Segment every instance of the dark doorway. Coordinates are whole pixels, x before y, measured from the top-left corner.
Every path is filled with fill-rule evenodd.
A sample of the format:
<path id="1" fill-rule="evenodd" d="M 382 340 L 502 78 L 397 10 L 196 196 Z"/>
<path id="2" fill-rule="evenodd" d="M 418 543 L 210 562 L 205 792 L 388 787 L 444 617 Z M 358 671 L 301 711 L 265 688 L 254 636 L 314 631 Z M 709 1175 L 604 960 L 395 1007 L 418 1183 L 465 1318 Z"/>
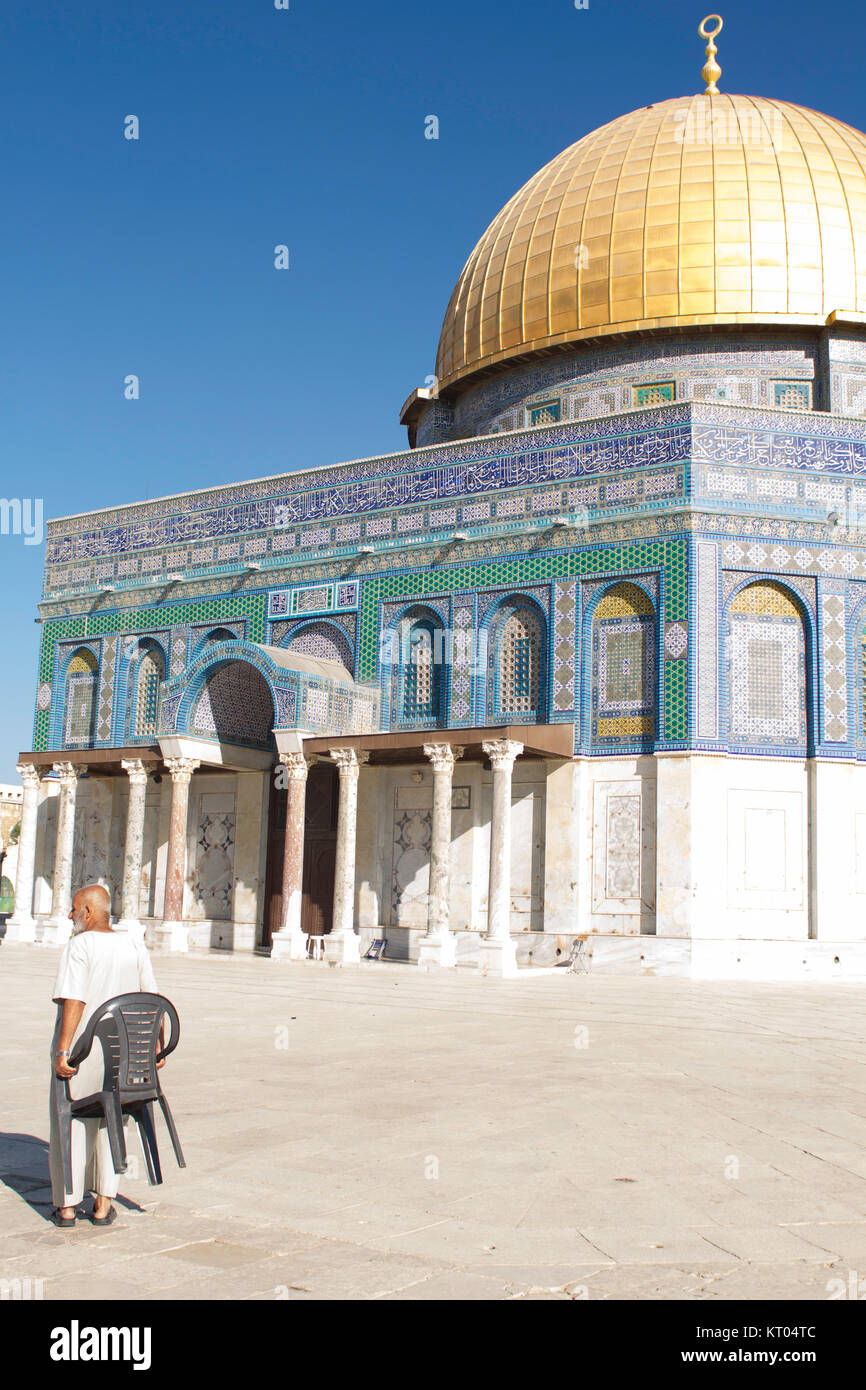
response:
<path id="1" fill-rule="evenodd" d="M 331 931 L 335 873 L 338 800 L 338 778 L 336 766 L 326 763 L 316 763 L 309 771 L 306 790 L 302 914 L 302 931 L 309 935 L 325 935 Z M 270 948 L 273 935 L 279 930 L 282 908 L 282 872 L 287 802 L 287 791 L 272 784 L 269 813 L 265 908 L 262 945 Z"/>

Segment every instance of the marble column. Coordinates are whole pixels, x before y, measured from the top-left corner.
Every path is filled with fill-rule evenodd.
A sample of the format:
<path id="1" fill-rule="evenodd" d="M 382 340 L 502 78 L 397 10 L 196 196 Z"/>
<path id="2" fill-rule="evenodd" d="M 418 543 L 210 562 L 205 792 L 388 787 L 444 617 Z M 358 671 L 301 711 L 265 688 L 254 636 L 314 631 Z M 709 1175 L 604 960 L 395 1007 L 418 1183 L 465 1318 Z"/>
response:
<path id="1" fill-rule="evenodd" d="M 144 928 L 139 915 L 146 798 L 148 778 L 154 766 L 138 759 L 122 760 L 122 766 L 129 777 L 129 797 L 127 815 L 122 890 L 121 918 L 118 925 L 143 938 Z"/>
<path id="2" fill-rule="evenodd" d="M 87 771 L 86 766 L 69 762 L 57 762 L 52 765 L 60 781 L 60 795 L 53 881 L 51 915 L 43 930 L 42 945 L 64 945 L 71 935 L 72 925 L 69 915 L 72 898 L 72 868 L 78 779 Z"/>
<path id="3" fill-rule="evenodd" d="M 18 860 L 15 889 L 15 911 L 7 923 L 7 941 L 35 942 L 35 920 L 32 909 L 33 903 L 39 795 L 41 776 L 39 769 L 33 764 L 20 764 L 15 768 L 23 782 L 23 800 L 18 847 Z"/>
<path id="4" fill-rule="evenodd" d="M 432 762 L 433 776 L 432 830 L 429 874 L 427 931 L 420 944 L 418 965 L 424 968 L 434 965 L 452 968 L 456 963 L 456 940 L 450 930 L 449 898 L 452 832 L 452 818 L 451 809 L 454 762 L 463 755 L 464 748 L 441 743 L 424 744 L 424 754 Z"/>
<path id="5" fill-rule="evenodd" d="M 198 760 L 184 757 L 170 757 L 163 760 L 172 777 L 172 790 L 163 919 L 155 934 L 157 944 L 161 949 L 176 952 L 188 952 L 188 930 L 183 920 L 189 787 L 191 777 L 200 764 Z"/>
<path id="6" fill-rule="evenodd" d="M 360 960 L 359 941 L 354 929 L 355 874 L 358 785 L 360 766 L 368 760 L 369 754 L 349 748 L 331 750 L 330 755 L 339 769 L 339 799 L 333 919 L 331 932 L 324 939 L 325 956 L 329 964 L 354 963 Z"/>
<path id="7" fill-rule="evenodd" d="M 523 750 L 524 744 L 511 740 L 501 739 L 481 744 L 483 750 L 490 760 L 493 772 L 488 899 L 488 930 L 481 944 L 481 968 L 483 973 L 510 976 L 517 974 L 516 949 L 510 935 L 511 881 L 511 787 L 514 762 Z"/>
<path id="8" fill-rule="evenodd" d="M 305 806 L 307 777 L 310 764 L 301 752 L 280 753 L 280 762 L 286 770 L 287 782 L 287 807 L 282 872 L 281 903 L 281 918 L 279 930 L 272 938 L 271 953 L 272 961 L 306 959 L 306 940 L 301 925 L 302 887 L 304 850 Z"/>

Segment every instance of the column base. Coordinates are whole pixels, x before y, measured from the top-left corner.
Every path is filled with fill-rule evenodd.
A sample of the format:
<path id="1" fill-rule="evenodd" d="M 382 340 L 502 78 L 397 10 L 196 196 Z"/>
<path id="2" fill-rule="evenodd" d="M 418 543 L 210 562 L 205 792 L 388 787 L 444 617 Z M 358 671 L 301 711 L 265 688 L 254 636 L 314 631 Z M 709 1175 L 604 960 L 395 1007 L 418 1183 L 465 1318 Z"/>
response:
<path id="1" fill-rule="evenodd" d="M 6 922 L 6 933 L 5 940 L 10 943 L 34 943 L 36 939 L 36 920 L 32 915 L 27 917 L 14 914 Z"/>
<path id="2" fill-rule="evenodd" d="M 519 973 L 517 963 L 515 943 L 509 937 L 504 939 L 482 939 L 480 943 L 479 970 L 481 974 L 502 978 L 515 978 Z"/>
<path id="3" fill-rule="evenodd" d="M 307 938 L 303 933 L 297 934 L 279 932 L 273 935 L 270 955 L 270 959 L 274 961 L 305 960 L 307 956 Z"/>
<path id="4" fill-rule="evenodd" d="M 360 948 L 358 936 L 353 932 L 348 932 L 344 934 L 328 934 L 323 938 L 324 942 L 325 959 L 329 965 L 360 963 Z"/>
<path id="5" fill-rule="evenodd" d="M 186 923 L 164 921 L 154 929 L 154 949 L 174 953 L 187 953 L 189 949 L 189 930 Z"/>
<path id="6" fill-rule="evenodd" d="M 419 945 L 418 966 L 425 969 L 432 967 L 452 968 L 456 967 L 456 939 L 450 932 L 437 937 L 423 937 Z"/>
<path id="7" fill-rule="evenodd" d="M 126 931 L 132 937 L 143 943 L 145 936 L 145 925 L 137 918 L 125 918 L 121 917 L 114 925 L 114 930 L 119 931 Z"/>
<path id="8" fill-rule="evenodd" d="M 63 947 L 69 940 L 72 934 L 72 922 L 67 918 L 51 918 L 46 921 L 43 927 L 40 944 L 44 946 Z"/>

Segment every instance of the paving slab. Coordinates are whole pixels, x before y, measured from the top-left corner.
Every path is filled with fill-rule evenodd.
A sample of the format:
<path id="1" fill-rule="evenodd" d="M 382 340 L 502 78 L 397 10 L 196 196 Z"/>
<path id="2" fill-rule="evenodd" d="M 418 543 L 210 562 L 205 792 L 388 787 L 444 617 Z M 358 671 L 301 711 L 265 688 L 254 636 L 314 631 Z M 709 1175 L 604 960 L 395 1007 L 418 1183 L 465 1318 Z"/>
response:
<path id="1" fill-rule="evenodd" d="M 160 988 L 177 1004 L 184 1024 L 181 1045 L 162 1073 L 189 1165 L 178 1171 L 161 1128 L 165 1183 L 150 1188 L 140 1166 L 121 1181 L 117 1224 L 101 1232 L 83 1218 L 69 1233 L 52 1227 L 47 1179 L 47 1051 L 53 1024 L 54 950 L 4 943 L 0 951 L 0 1066 L 6 1079 L 0 1151 L 0 1279 L 42 1279 L 45 1299 L 481 1301 L 827 1299 L 829 1283 L 866 1267 L 866 989 L 819 983 L 781 985 L 563 974 L 496 982 L 468 971 L 425 973 L 406 965 L 342 968 L 202 953 L 153 959 Z"/>

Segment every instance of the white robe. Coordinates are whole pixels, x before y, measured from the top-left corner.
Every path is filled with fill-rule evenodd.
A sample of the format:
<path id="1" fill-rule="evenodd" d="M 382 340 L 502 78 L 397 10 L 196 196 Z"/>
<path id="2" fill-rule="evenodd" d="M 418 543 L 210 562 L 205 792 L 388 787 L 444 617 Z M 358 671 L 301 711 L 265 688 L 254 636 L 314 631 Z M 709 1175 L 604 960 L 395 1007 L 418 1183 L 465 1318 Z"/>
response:
<path id="1" fill-rule="evenodd" d="M 54 1058 L 61 1030 L 63 999 L 84 1000 L 85 1008 L 69 1048 L 70 1053 L 94 1012 L 107 1000 L 123 993 L 158 992 L 148 952 L 142 942 L 123 929 L 106 932 L 87 930 L 74 935 L 62 950 L 53 997 L 58 1006 L 52 1049 L 52 1075 L 50 1099 L 50 1168 L 53 1200 L 56 1207 L 76 1206 L 83 1198 L 86 1189 L 111 1198 L 117 1195 L 118 1177 L 112 1164 L 106 1124 L 97 1118 L 71 1120 L 73 1191 L 65 1190 L 55 1097 Z M 97 1039 L 88 1058 L 82 1062 L 75 1077 L 70 1079 L 70 1094 L 74 1100 L 101 1090 L 104 1077 L 102 1046 Z"/>

